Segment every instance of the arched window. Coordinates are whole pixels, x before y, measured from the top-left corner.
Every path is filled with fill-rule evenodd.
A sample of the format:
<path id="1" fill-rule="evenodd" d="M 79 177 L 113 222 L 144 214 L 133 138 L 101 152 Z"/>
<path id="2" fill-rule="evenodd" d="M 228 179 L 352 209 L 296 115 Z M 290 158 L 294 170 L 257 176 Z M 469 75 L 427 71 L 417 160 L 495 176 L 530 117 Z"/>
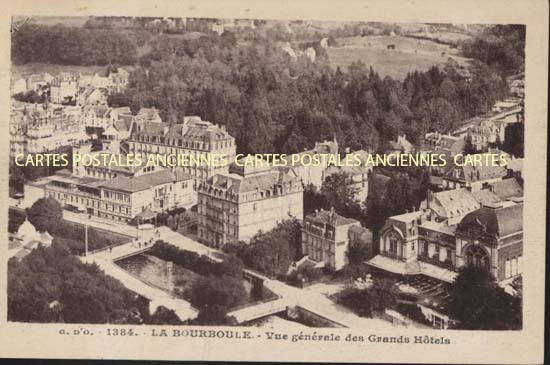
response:
<path id="1" fill-rule="evenodd" d="M 393 232 L 388 233 L 388 234 L 386 238 L 387 242 L 386 247 L 387 251 L 388 251 L 396 255 L 400 255 L 400 241 L 396 234 Z"/>
<path id="2" fill-rule="evenodd" d="M 466 250 L 465 254 L 466 260 L 467 265 L 472 266 L 485 268 L 486 270 L 490 270 L 490 259 L 486 251 L 482 247 L 478 246 L 469 246 Z"/>

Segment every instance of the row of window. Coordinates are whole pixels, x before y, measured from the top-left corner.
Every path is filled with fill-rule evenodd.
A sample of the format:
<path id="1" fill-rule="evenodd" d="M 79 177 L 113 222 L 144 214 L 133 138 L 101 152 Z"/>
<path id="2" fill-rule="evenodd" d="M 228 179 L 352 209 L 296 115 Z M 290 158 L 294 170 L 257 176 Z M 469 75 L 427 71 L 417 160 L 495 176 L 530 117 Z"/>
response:
<path id="1" fill-rule="evenodd" d="M 136 140 L 142 142 L 157 143 L 164 144 L 173 146 L 189 148 L 196 149 L 209 149 L 209 144 L 204 142 L 190 141 L 182 139 L 170 138 L 166 138 L 162 136 L 138 135 Z M 214 144 L 214 149 L 232 147 L 233 145 L 232 141 L 229 139 Z"/>
<path id="2" fill-rule="evenodd" d="M 128 215 L 130 214 L 130 208 L 125 206 L 114 204 L 105 203 L 98 200 L 80 197 L 63 193 L 49 192 L 48 196 L 55 199 L 69 203 L 81 204 L 87 207 L 101 209 Z"/>
<path id="3" fill-rule="evenodd" d="M 105 190 L 104 193 L 104 197 L 108 199 L 114 200 L 121 201 L 128 203 L 130 202 L 130 196 L 127 194 L 125 194 L 117 192 L 109 191 Z"/>

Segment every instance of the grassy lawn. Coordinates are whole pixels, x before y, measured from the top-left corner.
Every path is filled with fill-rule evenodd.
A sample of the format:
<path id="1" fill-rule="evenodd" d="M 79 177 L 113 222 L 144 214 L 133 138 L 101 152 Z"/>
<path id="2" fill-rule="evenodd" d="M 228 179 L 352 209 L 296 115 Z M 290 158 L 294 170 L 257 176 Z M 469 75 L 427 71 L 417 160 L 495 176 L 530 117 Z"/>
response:
<path id="1" fill-rule="evenodd" d="M 443 66 L 449 58 L 454 58 L 460 65 L 465 65 L 469 60 L 458 55 L 458 51 L 447 46 L 430 41 L 398 36 L 368 36 L 366 37 L 353 37 L 337 39 L 338 47 L 332 47 L 327 49 L 332 67 L 345 69 L 353 62 L 359 60 L 370 66 L 383 77 L 388 76 L 400 80 L 404 78 L 408 72 L 425 71 L 434 65 Z M 395 49 L 387 49 L 388 45 L 395 45 Z"/>
<path id="2" fill-rule="evenodd" d="M 61 243 L 69 247 L 72 253 L 77 255 L 83 253 L 85 249 L 85 229 L 84 225 L 64 220 L 62 220 L 62 223 L 54 229 L 53 228 L 51 233 L 54 238 L 54 241 Z M 132 238 L 128 236 L 98 229 L 92 227 L 88 227 L 88 248 L 90 251 L 99 249 L 113 245 L 123 244 L 129 242 Z"/>

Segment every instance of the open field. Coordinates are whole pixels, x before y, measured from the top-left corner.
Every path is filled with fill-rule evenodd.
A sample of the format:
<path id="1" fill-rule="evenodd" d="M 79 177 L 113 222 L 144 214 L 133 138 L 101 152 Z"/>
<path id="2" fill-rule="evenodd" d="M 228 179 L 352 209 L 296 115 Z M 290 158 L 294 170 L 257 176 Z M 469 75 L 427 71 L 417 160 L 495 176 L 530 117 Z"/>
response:
<path id="1" fill-rule="evenodd" d="M 362 36 L 337 39 L 338 47 L 331 47 L 327 49 L 332 67 L 346 68 L 354 61 L 360 60 L 368 66 L 372 66 L 375 71 L 379 73 L 381 77 L 389 76 L 395 79 L 403 79 L 408 72 L 419 71 L 424 71 L 435 65 L 442 66 L 451 58 L 463 65 L 467 65 L 468 59 L 458 55 L 458 50 L 442 44 L 427 40 L 422 40 L 399 36 Z M 396 49 L 388 49 L 388 45 L 394 45 Z"/>
<path id="2" fill-rule="evenodd" d="M 471 36 L 467 34 L 454 32 L 438 31 L 437 32 L 421 33 L 413 33 L 409 35 L 412 37 L 423 37 L 433 39 L 433 40 L 448 43 L 454 43 L 456 44 L 467 39 L 471 38 Z"/>

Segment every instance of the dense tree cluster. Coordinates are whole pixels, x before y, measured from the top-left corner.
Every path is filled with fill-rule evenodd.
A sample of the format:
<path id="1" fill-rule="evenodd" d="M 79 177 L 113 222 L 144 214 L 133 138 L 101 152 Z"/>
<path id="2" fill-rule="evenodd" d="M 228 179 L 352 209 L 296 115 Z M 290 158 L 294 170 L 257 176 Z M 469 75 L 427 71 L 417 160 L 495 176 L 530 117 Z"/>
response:
<path id="1" fill-rule="evenodd" d="M 246 266 L 270 276 L 285 276 L 289 267 L 292 262 L 300 257 L 301 251 L 301 226 L 299 221 L 295 219 L 290 219 L 281 223 L 269 232 L 260 232 L 251 239 L 249 244 L 243 242 L 225 245 L 224 250 L 230 253 L 236 254 L 243 262 Z"/>
<path id="2" fill-rule="evenodd" d="M 525 65 L 525 39 L 526 29 L 525 25 L 520 25 L 509 24 L 505 25 L 497 25 L 486 28 L 472 39 L 466 41 L 461 45 L 465 56 L 477 59 L 490 66 L 497 68 L 506 75 L 510 75 L 524 71 Z"/>
<path id="3" fill-rule="evenodd" d="M 137 296 L 126 288 L 118 281 L 106 275 L 95 265 L 83 264 L 64 246 L 54 243 L 50 248 L 38 247 L 20 261 L 12 257 L 8 264 L 8 317 L 10 321 L 33 322 L 101 323 L 140 323 L 140 317 L 138 307 Z"/>
<path id="4" fill-rule="evenodd" d="M 521 297 L 508 295 L 496 282 L 494 277 L 486 269 L 469 266 L 465 266 L 459 270 L 459 274 L 455 280 L 451 285 L 451 300 L 449 304 L 449 310 L 451 317 L 458 320 L 457 328 L 463 329 L 482 330 L 495 330 L 522 329 L 522 322 Z"/>
<path id="5" fill-rule="evenodd" d="M 339 143 L 354 150 L 370 147 L 375 150 L 404 132 L 414 144 L 429 130 L 448 131 L 460 121 L 489 111 L 495 101 L 507 94 L 507 86 L 503 76 L 503 69 L 523 62 L 523 41 L 521 29 L 492 26 L 464 48 L 476 60 L 469 68 L 469 76 L 451 59 L 443 70 L 435 67 L 428 71 L 411 73 L 402 81 L 381 77 L 367 65 L 356 61 L 347 70 L 333 69 L 323 48 L 318 45 L 321 38 L 311 34 L 305 42 L 280 29 L 289 39 L 297 51 L 308 45 L 314 46 L 317 56 L 313 63 L 305 54 L 293 59 L 277 42 L 277 27 L 242 30 L 235 32 L 225 31 L 220 37 L 211 30 L 212 21 L 194 22 L 179 26 L 185 34 L 175 36 L 137 26 L 140 20 L 96 18 L 84 28 L 28 24 L 21 27 L 13 37 L 12 54 L 16 63 L 43 62 L 66 64 L 139 64 L 130 77 L 130 86 L 123 94 L 113 95 L 110 101 L 113 105 L 130 105 L 134 111 L 142 107 L 157 106 L 164 121 L 177 123 L 186 115 L 199 115 L 204 119 L 224 124 L 236 139 L 239 153 L 296 153 L 320 140 L 336 137 Z M 506 67 L 494 64 L 501 54 L 506 56 Z M 400 30 L 396 25 L 380 28 L 383 32 Z M 162 24 L 149 21 L 142 19 L 145 24 Z M 142 36 L 138 28 L 150 35 Z"/>
<path id="6" fill-rule="evenodd" d="M 48 231 L 54 238 L 54 242 L 66 246 L 74 255 L 81 255 L 85 250 L 85 226 L 71 222 L 62 219 L 63 211 L 59 203 L 54 198 L 40 198 L 28 210 L 27 215 L 29 222 L 32 223 L 39 232 Z M 117 244 L 128 241 L 127 237 L 98 230 L 92 227 L 88 227 L 88 250 L 93 250 Z M 10 212 L 10 216 L 14 217 L 11 227 L 15 232 L 19 226 L 15 226 L 20 220 L 17 215 Z"/>
<path id="7" fill-rule="evenodd" d="M 524 158 L 524 138 L 525 134 L 524 129 L 524 123 L 518 122 L 516 123 L 512 123 L 508 125 L 505 130 L 505 140 L 503 144 L 499 147 L 503 150 L 518 158 Z"/>
<path id="8" fill-rule="evenodd" d="M 367 317 L 373 317 L 374 315 L 384 313 L 385 310 L 393 308 L 397 302 L 397 293 L 394 285 L 394 281 L 386 279 L 376 279 L 371 288 L 358 288 L 351 286 L 338 293 L 336 298 L 339 303 L 351 309 L 360 316 Z"/>
<path id="9" fill-rule="evenodd" d="M 28 209 L 27 216 L 30 223 L 33 224 L 37 231 L 42 232 L 46 231 L 59 224 L 62 219 L 62 208 L 58 201 L 53 198 L 40 198 Z"/>
<path id="10" fill-rule="evenodd" d="M 412 167 L 386 168 L 378 168 L 375 173 L 381 175 L 388 179 L 387 183 L 381 184 L 370 183 L 369 188 L 369 194 L 367 198 L 367 205 L 366 209 L 367 213 L 364 220 L 365 224 L 368 228 L 372 229 L 375 236 L 375 241 L 378 232 L 382 227 L 388 217 L 412 211 L 418 208 L 421 202 L 425 199 L 429 185 L 429 173 L 427 169 L 420 167 L 410 166 Z"/>
<path id="11" fill-rule="evenodd" d="M 242 277 L 243 263 L 237 258 L 231 256 L 221 262 L 217 262 L 204 255 L 200 255 L 195 252 L 180 249 L 175 246 L 163 241 L 157 241 L 148 253 L 165 261 L 169 261 L 175 264 L 186 268 L 198 274 L 205 276 L 211 275 L 222 276 L 227 275 L 235 277 Z"/>
<path id="12" fill-rule="evenodd" d="M 12 60 L 17 64 L 23 64 L 33 62 L 53 63 L 67 65 L 105 65 L 115 63 L 126 65 L 135 63 L 137 56 L 137 43 L 135 37 L 130 34 L 106 29 L 89 29 L 78 27 L 71 27 L 60 25 L 50 26 L 26 23 L 13 33 L 11 46 Z"/>
<path id="13" fill-rule="evenodd" d="M 298 152 L 318 141 L 336 136 L 339 143 L 355 150 L 368 147 L 375 149 L 394 139 L 398 133 L 406 133 L 411 142 L 418 142 L 425 132 L 432 130 L 449 131 L 459 121 L 489 111 L 495 101 L 507 94 L 506 81 L 497 73 L 479 62 L 471 66 L 471 80 L 461 73 L 458 66 L 451 61 L 443 71 L 435 67 L 428 71 L 409 74 L 402 82 L 382 77 L 362 62 L 354 62 L 347 71 L 332 69 L 326 60 L 319 58 L 313 63 L 303 54 L 295 62 L 275 43 L 267 38 L 258 37 L 249 42 L 237 42 L 231 37 L 222 35 L 188 39 L 159 37 L 152 50 L 142 57 L 140 66 L 131 74 L 129 87 L 124 94 L 112 96 L 111 102 L 116 105 L 129 104 L 133 110 L 153 106 L 159 109 L 164 120 L 173 123 L 181 121 L 185 115 L 199 115 L 205 119 L 226 125 L 229 131 L 236 139 L 239 152 L 248 153 Z"/>

